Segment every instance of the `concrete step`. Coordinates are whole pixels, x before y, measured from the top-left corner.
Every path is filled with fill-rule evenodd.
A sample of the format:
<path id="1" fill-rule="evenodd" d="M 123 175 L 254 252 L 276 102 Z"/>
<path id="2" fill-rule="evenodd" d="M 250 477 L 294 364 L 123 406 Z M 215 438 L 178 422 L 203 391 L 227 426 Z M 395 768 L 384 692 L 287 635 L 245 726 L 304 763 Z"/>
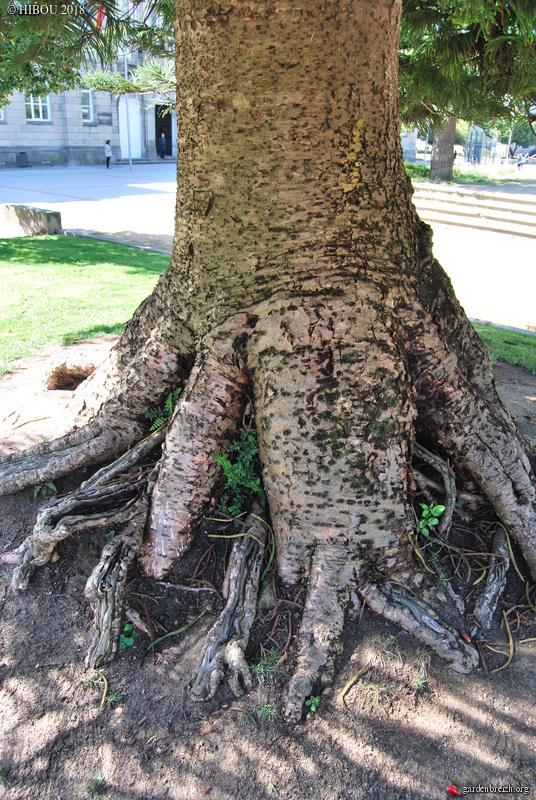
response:
<path id="1" fill-rule="evenodd" d="M 449 186 L 434 187 L 416 184 L 413 200 L 420 215 L 425 221 L 498 232 L 536 238 L 536 203 L 534 195 L 515 195 L 504 192 L 488 192 Z"/>

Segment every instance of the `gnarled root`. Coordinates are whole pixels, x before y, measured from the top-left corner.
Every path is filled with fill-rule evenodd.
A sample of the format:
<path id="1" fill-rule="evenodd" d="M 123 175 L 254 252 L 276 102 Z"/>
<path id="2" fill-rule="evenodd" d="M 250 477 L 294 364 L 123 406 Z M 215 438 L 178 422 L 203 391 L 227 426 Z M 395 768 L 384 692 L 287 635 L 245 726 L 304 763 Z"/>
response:
<path id="1" fill-rule="evenodd" d="M 222 359 L 207 357 L 199 362 L 193 370 L 179 402 L 167 433 L 158 475 L 152 494 L 151 506 L 140 564 L 147 575 L 161 578 L 189 546 L 213 496 L 221 472 L 215 456 L 227 451 L 236 433 L 246 405 L 248 380 L 243 372 Z"/>
<path id="2" fill-rule="evenodd" d="M 446 622 L 440 621 L 434 611 L 423 602 L 398 589 L 390 588 L 388 584 L 380 588 L 377 584 L 369 583 L 359 587 L 359 593 L 370 608 L 414 635 L 451 664 L 454 670 L 461 673 L 469 673 L 477 667 L 479 662 L 478 652 L 464 641 Z"/>
<path id="3" fill-rule="evenodd" d="M 532 471 L 521 440 L 510 417 L 498 400 L 479 391 L 479 386 L 463 377 L 455 354 L 449 351 L 432 326 L 423 327 L 419 323 L 408 339 L 408 359 L 417 395 L 417 429 L 424 440 L 435 440 L 452 458 L 452 462 L 457 469 L 471 475 L 493 506 L 497 514 L 522 550 L 533 577 L 536 578 L 536 491 Z"/>
<path id="4" fill-rule="evenodd" d="M 112 658 L 116 652 L 120 634 L 127 575 L 129 567 L 139 553 L 147 511 L 147 499 L 143 498 L 137 505 L 136 513 L 131 516 L 123 530 L 108 544 L 104 547 L 100 560 L 86 583 L 85 595 L 94 612 L 94 624 L 91 635 L 91 642 L 86 660 L 87 667 L 96 668 Z"/>
<path id="5" fill-rule="evenodd" d="M 138 514 L 137 507 L 148 480 L 147 470 L 139 470 L 131 475 L 127 473 L 145 459 L 148 454 L 161 444 L 165 434 L 163 430 L 157 432 L 131 449 L 110 466 L 99 471 L 78 490 L 62 498 L 54 498 L 38 516 L 33 532 L 18 548 L 21 560 L 13 575 L 12 584 L 15 590 L 25 590 L 35 569 L 49 561 L 56 545 L 62 540 L 75 533 L 106 530 L 126 523 Z"/>
<path id="6" fill-rule="evenodd" d="M 300 720 L 304 703 L 313 690 L 324 688 L 332 682 L 337 658 L 341 649 L 344 615 L 348 604 L 349 594 L 348 588 L 352 578 L 354 567 L 343 548 L 323 542 L 315 551 L 312 562 L 309 586 L 299 634 L 300 650 L 297 669 L 291 681 L 285 711 L 286 720 L 291 724 L 296 724 Z"/>
<path id="7" fill-rule="evenodd" d="M 478 598 L 473 611 L 473 615 L 476 623 L 471 629 L 470 633 L 473 638 L 480 638 L 485 632 L 491 623 L 495 609 L 504 589 L 507 571 L 510 563 L 507 540 L 507 536 L 502 527 L 498 527 L 493 537 L 491 550 L 492 554 L 484 590 Z"/>
<path id="8" fill-rule="evenodd" d="M 250 631 L 255 618 L 257 598 L 266 537 L 266 524 L 261 517 L 262 511 L 258 505 L 254 503 L 253 512 L 247 517 L 243 536 L 234 545 L 226 572 L 227 602 L 216 623 L 207 635 L 198 670 L 189 693 L 194 700 L 210 699 L 214 695 L 224 678 L 226 669 L 230 670 L 229 685 L 235 696 L 240 696 L 244 690 L 249 691 L 252 687 L 250 672 L 245 657 Z"/>

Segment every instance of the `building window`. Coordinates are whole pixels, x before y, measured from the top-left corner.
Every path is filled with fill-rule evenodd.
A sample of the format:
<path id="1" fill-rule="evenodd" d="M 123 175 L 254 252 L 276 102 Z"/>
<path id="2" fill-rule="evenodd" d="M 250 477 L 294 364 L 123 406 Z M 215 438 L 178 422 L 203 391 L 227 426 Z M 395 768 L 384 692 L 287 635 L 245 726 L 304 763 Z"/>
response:
<path id="1" fill-rule="evenodd" d="M 35 97 L 32 95 L 28 95 L 25 97 L 26 119 L 32 121 L 49 121 L 51 118 L 49 97 Z"/>
<path id="2" fill-rule="evenodd" d="M 93 122 L 94 115 L 93 112 L 93 95 L 92 90 L 88 89 L 82 89 L 82 116 L 83 122 L 88 123 Z"/>
<path id="3" fill-rule="evenodd" d="M 6 122 L 5 121 L 5 112 L 4 108 L 0 108 L 0 123 Z"/>

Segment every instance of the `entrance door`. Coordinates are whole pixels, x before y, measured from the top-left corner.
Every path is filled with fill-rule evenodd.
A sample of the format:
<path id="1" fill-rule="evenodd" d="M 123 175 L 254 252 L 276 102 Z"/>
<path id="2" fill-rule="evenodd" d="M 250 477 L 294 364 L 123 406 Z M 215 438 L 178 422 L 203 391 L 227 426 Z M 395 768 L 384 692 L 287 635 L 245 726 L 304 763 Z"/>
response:
<path id="1" fill-rule="evenodd" d="M 166 148 L 165 152 L 166 156 L 172 156 L 172 116 L 169 112 L 164 115 L 164 112 L 168 107 L 156 104 L 155 109 L 155 147 L 157 155 L 159 155 L 158 146 L 158 142 L 161 137 L 161 134 L 164 133 L 166 141 Z"/>

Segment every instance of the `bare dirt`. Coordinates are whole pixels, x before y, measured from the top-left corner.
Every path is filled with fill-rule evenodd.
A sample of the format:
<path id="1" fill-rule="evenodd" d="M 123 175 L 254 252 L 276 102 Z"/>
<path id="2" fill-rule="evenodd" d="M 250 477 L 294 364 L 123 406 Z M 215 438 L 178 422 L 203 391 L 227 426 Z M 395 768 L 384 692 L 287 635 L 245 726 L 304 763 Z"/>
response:
<path id="1" fill-rule="evenodd" d="M 128 600 L 149 623 L 153 639 L 193 621 L 206 608 L 206 613 L 184 634 L 172 636 L 149 650 L 150 638 L 140 632 L 99 675 L 83 667 L 91 616 L 82 590 L 104 543 L 93 537 L 70 539 L 58 547 L 58 560 L 39 570 L 25 594 L 10 592 L 10 567 L 0 566 L 0 800 L 77 800 L 93 796 L 115 800 L 250 800 L 258 798 L 287 798 L 291 800 L 431 800 L 449 797 L 448 787 L 454 780 L 463 794 L 517 796 L 536 796 L 536 641 L 519 642 L 536 636 L 533 614 L 520 609 L 512 663 L 494 674 L 490 670 L 505 663 L 507 657 L 487 650 L 488 671 L 460 677 L 406 635 L 368 611 L 347 624 L 342 660 L 333 691 L 322 695 L 318 708 L 292 731 L 282 721 L 281 713 L 298 620 L 295 606 L 289 603 L 261 612 L 252 647 L 252 662 L 272 647 L 286 654 L 274 673 L 260 674 L 250 695 L 236 700 L 226 687 L 209 704 L 192 703 L 187 690 L 203 637 L 220 602 L 214 592 L 183 592 L 178 588 L 198 565 L 199 575 L 218 587 L 222 577 L 218 546 L 200 561 L 211 542 L 202 534 L 193 553 L 176 574 L 176 585 L 154 584 L 133 573 Z M 68 425 L 73 392 L 44 390 L 44 378 L 52 360 L 60 360 L 66 348 L 51 348 L 19 363 L 15 372 L 0 379 L 0 418 L 1 452 L 10 452 L 58 434 Z M 509 365 L 496 366 L 496 379 L 504 400 L 527 436 L 536 437 L 536 377 Z M 31 489 L 0 501 L 1 525 L 0 551 L 9 552 L 30 532 L 37 510 L 47 501 Z M 70 360 L 100 361 L 111 344 L 105 339 L 68 348 Z M 508 653 L 507 633 L 496 624 L 492 634 L 499 650 Z M 509 604 L 526 605 L 520 583 L 509 589 Z M 74 475 L 57 486 L 61 492 L 79 483 L 81 475 Z M 342 695 L 347 682 L 368 664 L 369 669 Z M 287 598 L 300 603 L 298 592 Z"/>

